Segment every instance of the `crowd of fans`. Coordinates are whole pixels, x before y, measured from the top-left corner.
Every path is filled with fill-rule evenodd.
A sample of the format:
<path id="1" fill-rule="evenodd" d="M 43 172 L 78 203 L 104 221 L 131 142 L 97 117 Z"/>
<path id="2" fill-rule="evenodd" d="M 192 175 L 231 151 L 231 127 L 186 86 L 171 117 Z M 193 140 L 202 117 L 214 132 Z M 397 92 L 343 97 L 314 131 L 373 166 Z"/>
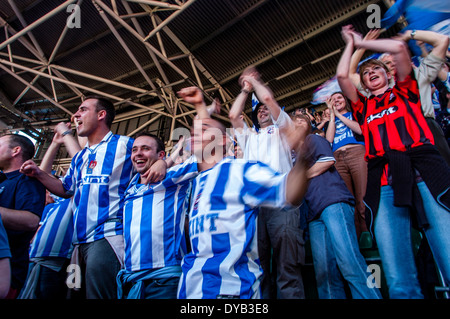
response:
<path id="1" fill-rule="evenodd" d="M 178 97 L 195 106 L 197 114 L 189 137 L 182 137 L 170 154 L 165 154 L 164 143 L 157 136 L 144 132 L 132 138 L 113 134 L 110 129 L 115 113 L 112 103 L 99 96 L 87 97 L 73 117 L 77 139 L 73 134 L 71 122 L 56 125 L 53 141 L 39 166 L 33 160 L 34 146 L 27 138 L 17 135 L 0 136 L 0 298 L 25 299 L 98 298 L 107 299 L 208 298 L 260 298 L 305 299 L 305 285 L 302 270 L 305 264 L 305 244 L 311 247 L 317 293 L 323 299 L 345 298 L 364 299 L 429 297 L 411 244 L 412 226 L 422 234 L 422 250 L 430 252 L 432 267 L 436 265 L 443 286 L 450 284 L 450 108 L 449 37 L 431 31 L 413 30 L 391 39 L 381 39 L 375 30 L 363 37 L 350 26 L 343 26 L 341 35 L 346 45 L 338 65 L 336 75 L 341 91 L 333 93 L 323 106 L 313 109 L 298 109 L 289 114 L 283 111 L 255 68 L 247 68 L 239 78 L 241 89 L 229 112 L 231 128 L 227 129 L 211 116 L 219 107 L 218 101 L 206 107 L 201 90 L 195 87 L 183 88 Z M 359 244 L 362 237 L 371 239 L 372 249 L 378 249 L 389 293 L 383 297 L 378 286 L 368 285 L 369 272 Z M 51 174 L 53 161 L 62 143 L 73 159 L 67 173 L 57 179 Z M 411 39 L 432 45 L 431 53 L 425 50 L 418 65 L 413 65 L 405 42 Z M 246 122 L 242 116 L 247 99 L 253 91 L 260 102 L 252 109 L 252 123 Z M 361 60 L 366 50 L 383 53 L 378 59 Z"/>

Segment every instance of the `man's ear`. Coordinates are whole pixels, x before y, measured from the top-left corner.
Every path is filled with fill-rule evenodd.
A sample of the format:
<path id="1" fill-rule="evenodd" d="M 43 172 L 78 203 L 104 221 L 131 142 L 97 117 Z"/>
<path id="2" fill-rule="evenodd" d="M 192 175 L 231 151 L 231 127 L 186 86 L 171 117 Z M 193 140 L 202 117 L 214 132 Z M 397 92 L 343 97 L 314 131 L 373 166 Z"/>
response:
<path id="1" fill-rule="evenodd" d="M 20 146 L 16 146 L 12 148 L 11 151 L 11 155 L 12 157 L 21 156 L 22 150 Z"/>
<path id="2" fill-rule="evenodd" d="M 165 155 L 166 155 L 165 152 L 166 151 L 162 151 L 158 152 L 158 159 L 164 159 Z"/>
<path id="3" fill-rule="evenodd" d="M 106 110 L 101 110 L 99 111 L 98 112 L 98 119 L 99 121 L 105 119 L 107 114 Z"/>

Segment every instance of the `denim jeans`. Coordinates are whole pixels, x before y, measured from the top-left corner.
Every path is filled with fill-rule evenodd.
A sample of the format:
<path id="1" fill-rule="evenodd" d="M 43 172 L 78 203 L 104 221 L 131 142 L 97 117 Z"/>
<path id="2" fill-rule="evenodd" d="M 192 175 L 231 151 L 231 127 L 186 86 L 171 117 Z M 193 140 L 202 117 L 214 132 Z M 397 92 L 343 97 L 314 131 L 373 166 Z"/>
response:
<path id="1" fill-rule="evenodd" d="M 370 289 L 367 283 L 368 278 L 371 273 L 367 271 L 367 265 L 363 257 L 360 252 L 356 234 L 354 219 L 354 207 L 346 203 L 337 203 L 327 207 L 322 213 L 320 217 L 309 224 L 311 246 L 319 298 L 324 299 L 342 299 L 346 297 L 342 280 L 341 274 L 348 283 L 350 288 L 353 299 L 380 299 L 381 295 L 379 291 L 376 287 Z"/>
<path id="2" fill-rule="evenodd" d="M 179 281 L 179 277 L 173 277 L 171 278 L 164 278 L 149 280 L 145 281 L 144 299 L 177 299 L 177 290 Z"/>
<path id="3" fill-rule="evenodd" d="M 418 278 L 411 241 L 411 216 L 408 207 L 397 207 L 393 205 L 394 201 L 394 196 L 392 186 L 383 186 L 381 189 L 380 204 L 375 221 L 375 236 L 377 243 L 389 290 L 389 294 L 390 298 L 404 299 L 423 298 L 419 283 Z M 436 262 L 441 270 L 447 283 L 450 282 L 450 267 L 449 263 L 450 257 L 450 215 L 449 210 L 438 204 L 429 191 L 425 183 L 421 182 L 417 184 L 422 198 L 426 215 L 430 225 L 424 230 L 428 240 Z"/>

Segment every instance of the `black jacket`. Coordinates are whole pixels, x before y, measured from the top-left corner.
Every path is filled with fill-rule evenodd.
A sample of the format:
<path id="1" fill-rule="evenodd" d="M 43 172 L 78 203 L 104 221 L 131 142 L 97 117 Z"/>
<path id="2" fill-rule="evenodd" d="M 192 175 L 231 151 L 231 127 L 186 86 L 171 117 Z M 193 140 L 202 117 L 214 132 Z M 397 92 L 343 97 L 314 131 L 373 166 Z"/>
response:
<path id="1" fill-rule="evenodd" d="M 399 151 L 387 151 L 384 156 L 369 160 L 368 165 L 368 177 L 366 193 L 364 199 L 366 206 L 366 224 L 373 237 L 373 230 L 375 218 L 378 210 L 380 195 L 381 178 L 385 165 L 389 163 L 390 171 L 392 174 L 392 185 L 394 193 L 394 206 L 408 206 L 416 215 L 419 229 L 426 227 L 428 223 L 425 215 L 421 198 L 415 180 L 414 167 L 418 171 L 434 198 L 442 205 L 450 210 L 450 168 L 433 145 L 423 145 L 403 152 Z"/>

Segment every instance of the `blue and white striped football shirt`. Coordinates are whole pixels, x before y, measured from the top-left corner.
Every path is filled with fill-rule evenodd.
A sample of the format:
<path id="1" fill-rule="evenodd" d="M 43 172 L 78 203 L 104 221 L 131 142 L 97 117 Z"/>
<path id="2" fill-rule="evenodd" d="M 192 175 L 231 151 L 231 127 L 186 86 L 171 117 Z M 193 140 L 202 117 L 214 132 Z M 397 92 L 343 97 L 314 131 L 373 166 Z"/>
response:
<path id="1" fill-rule="evenodd" d="M 259 162 L 251 162 L 226 158 L 212 168 L 202 172 L 194 179 L 190 200 L 189 225 L 189 232 L 192 251 L 183 258 L 182 267 L 182 275 L 178 289 L 178 298 L 209 299 L 214 299 L 221 295 L 239 296 L 241 298 L 253 298 L 259 291 L 259 278 L 262 274 L 258 256 L 256 232 L 256 219 L 259 206 L 276 207 L 288 206 L 285 199 L 286 174 L 277 173 L 268 166 Z"/>
<path id="2" fill-rule="evenodd" d="M 41 257 L 57 257 L 70 258 L 72 250 L 73 229 L 72 204 L 73 198 L 64 199 L 60 198 L 53 203 L 46 205 L 41 220 L 41 224 L 31 245 L 29 254 L 30 258 Z"/>
<path id="3" fill-rule="evenodd" d="M 75 243 L 85 243 L 94 241 L 105 237 L 122 234 L 123 201 L 126 188 L 132 176 L 132 169 L 131 154 L 133 139 L 125 136 L 115 135 L 110 131 L 100 143 L 92 147 L 88 145 L 74 156 L 68 171 L 62 179 L 63 185 L 68 194 L 73 194 L 74 198 L 73 210 L 75 231 L 74 238 Z"/>
<path id="4" fill-rule="evenodd" d="M 183 163 L 167 170 L 165 179 L 159 183 L 146 185 L 139 184 L 140 173 L 135 175 L 126 191 L 124 213 L 125 266 L 127 271 L 138 271 L 148 269 L 155 269 L 169 266 L 180 265 L 182 257 L 186 251 L 182 252 L 180 248 L 185 247 L 184 229 L 185 217 L 184 205 L 190 181 L 198 174 L 197 163 L 194 156 Z"/>

